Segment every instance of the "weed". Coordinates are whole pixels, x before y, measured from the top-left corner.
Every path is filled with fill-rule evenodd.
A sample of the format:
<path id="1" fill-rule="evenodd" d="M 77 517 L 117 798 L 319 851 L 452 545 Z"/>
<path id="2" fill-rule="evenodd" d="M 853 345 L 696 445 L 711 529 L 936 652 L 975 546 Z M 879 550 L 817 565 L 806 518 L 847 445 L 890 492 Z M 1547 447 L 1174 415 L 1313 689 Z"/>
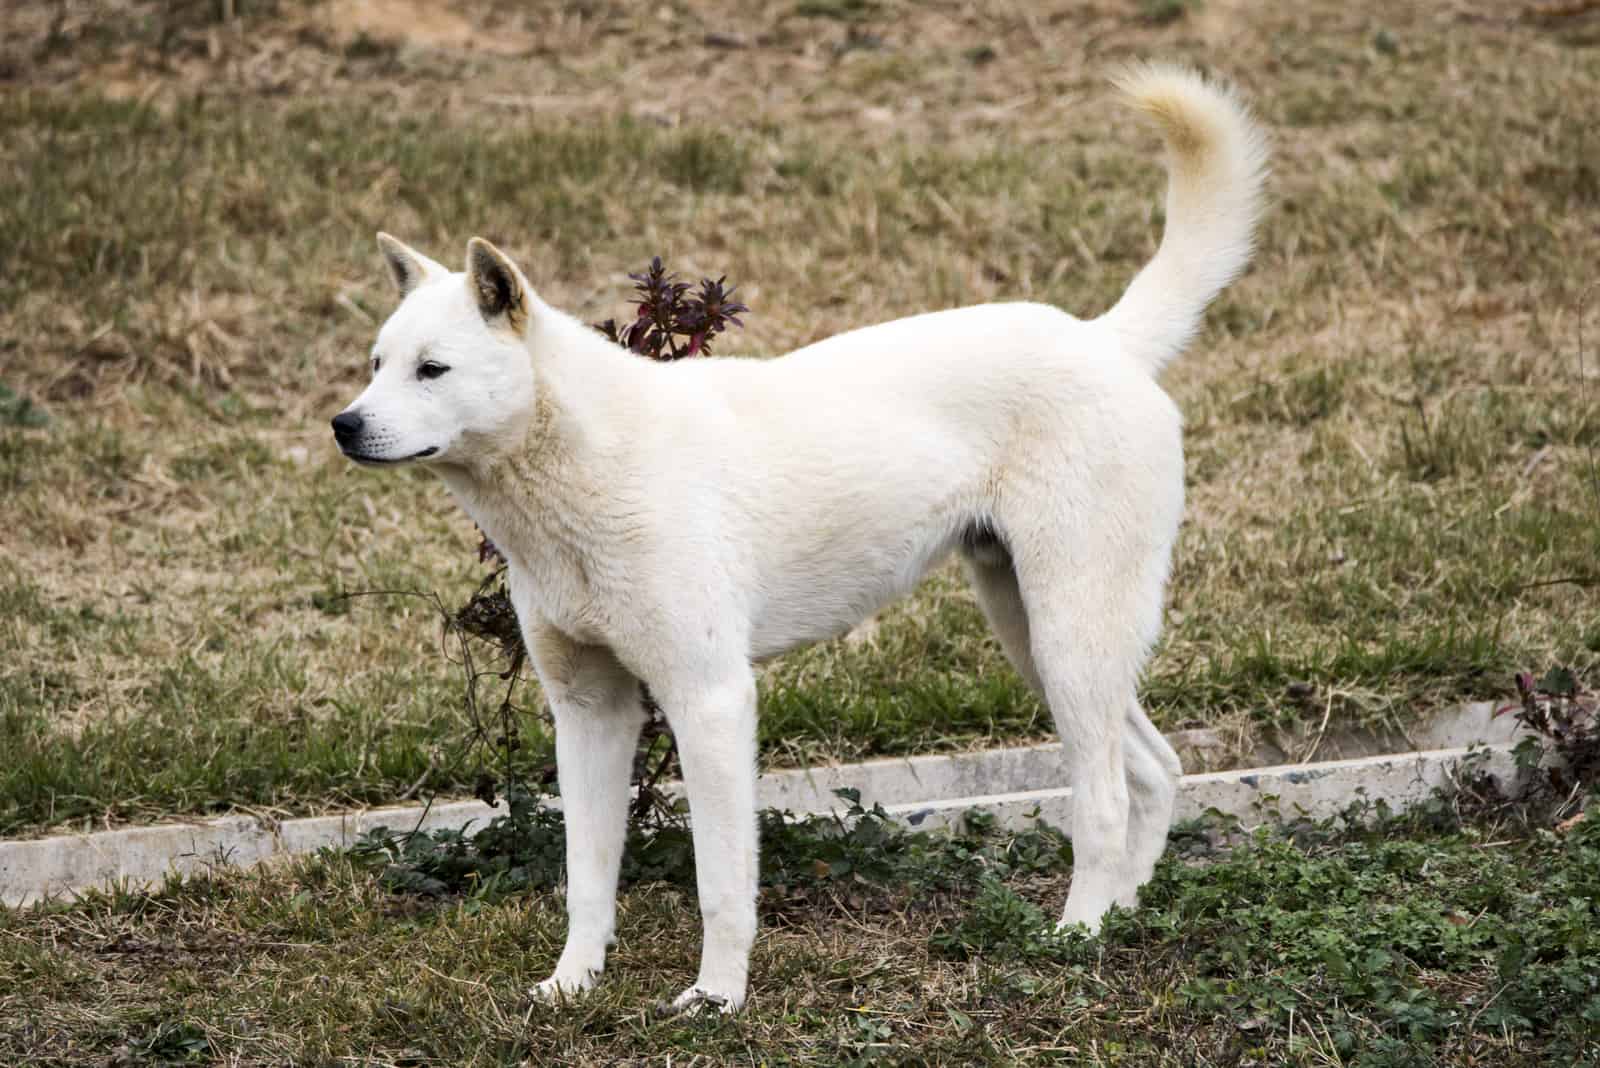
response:
<path id="1" fill-rule="evenodd" d="M 1139 0 L 1140 13 L 1146 21 L 1158 25 L 1164 25 L 1181 19 L 1200 6 L 1199 0 Z"/>
<path id="2" fill-rule="evenodd" d="M 1584 693 L 1571 669 L 1555 666 L 1536 682 L 1528 672 L 1515 676 L 1519 703 L 1501 708 L 1496 714 L 1512 713 L 1521 725 L 1533 733 L 1516 747 L 1519 767 L 1534 776 L 1529 795 L 1550 809 L 1545 819 L 1556 822 L 1572 814 L 1600 783 L 1600 703 L 1594 693 Z"/>
<path id="3" fill-rule="evenodd" d="M 879 13 L 881 8 L 880 0 L 800 0 L 795 7 L 795 13 L 805 17 L 834 19 L 849 22 L 864 20 Z"/>
<path id="4" fill-rule="evenodd" d="M 1039 906 L 1021 897 L 995 875 L 986 872 L 980 879 L 980 889 L 959 922 L 932 935 L 929 942 L 940 953 L 954 959 L 991 958 L 1001 960 L 1024 960 L 1055 959 L 1071 934 L 1057 934 Z"/>
<path id="5" fill-rule="evenodd" d="M 48 425 L 49 417 L 44 410 L 36 406 L 28 396 L 17 394 L 3 384 L 0 384 L 0 425 L 28 428 L 36 428 Z"/>
<path id="6" fill-rule="evenodd" d="M 190 1022 L 162 1022 L 144 1037 L 128 1042 L 109 1063 L 114 1068 L 131 1068 L 142 1065 L 177 1065 L 201 1062 L 212 1050 L 212 1045 L 204 1030 Z"/>

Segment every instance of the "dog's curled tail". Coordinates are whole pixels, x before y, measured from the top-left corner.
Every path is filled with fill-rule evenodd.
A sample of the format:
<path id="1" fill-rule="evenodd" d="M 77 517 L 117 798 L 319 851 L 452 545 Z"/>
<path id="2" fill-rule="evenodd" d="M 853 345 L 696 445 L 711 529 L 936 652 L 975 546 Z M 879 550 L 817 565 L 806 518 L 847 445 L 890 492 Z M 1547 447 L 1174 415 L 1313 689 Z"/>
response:
<path id="1" fill-rule="evenodd" d="M 1145 64 L 1128 70 L 1114 81 L 1135 109 L 1154 121 L 1166 143 L 1168 175 L 1165 230 L 1158 251 L 1102 320 L 1121 338 L 1127 353 L 1154 374 L 1182 350 L 1196 332 L 1207 304 L 1242 271 L 1249 258 L 1267 170 L 1267 139 L 1236 94 L 1185 69 Z"/>

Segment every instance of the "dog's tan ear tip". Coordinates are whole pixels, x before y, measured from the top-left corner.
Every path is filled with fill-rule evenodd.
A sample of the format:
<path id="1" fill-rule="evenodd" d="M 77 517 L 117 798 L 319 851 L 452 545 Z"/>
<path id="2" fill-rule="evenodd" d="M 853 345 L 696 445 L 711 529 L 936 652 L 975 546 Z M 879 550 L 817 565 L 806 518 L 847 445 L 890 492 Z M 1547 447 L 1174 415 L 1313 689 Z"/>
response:
<path id="1" fill-rule="evenodd" d="M 501 261 L 507 259 L 494 244 L 480 236 L 475 236 L 469 239 L 467 246 L 467 255 L 469 262 L 480 257 Z"/>
<path id="2" fill-rule="evenodd" d="M 475 236 L 468 241 L 466 256 L 466 271 L 471 275 L 504 274 L 514 281 L 518 272 L 511 258 L 499 249 L 491 242 L 483 237 Z"/>
<path id="3" fill-rule="evenodd" d="M 514 331 L 521 333 L 526 324 L 527 294 L 519 272 L 511 260 L 490 242 L 480 237 L 473 237 L 467 244 L 466 273 L 476 292 L 479 307 L 486 320 L 495 320 L 504 315 Z"/>
<path id="4" fill-rule="evenodd" d="M 387 253 L 396 255 L 409 254 L 415 254 L 413 250 L 403 241 L 385 231 L 376 231 L 376 242 L 380 249 Z"/>
<path id="5" fill-rule="evenodd" d="M 387 233 L 379 231 L 376 236 L 379 249 L 388 265 L 392 277 L 402 297 L 407 296 L 429 278 L 446 272 L 443 267 Z"/>

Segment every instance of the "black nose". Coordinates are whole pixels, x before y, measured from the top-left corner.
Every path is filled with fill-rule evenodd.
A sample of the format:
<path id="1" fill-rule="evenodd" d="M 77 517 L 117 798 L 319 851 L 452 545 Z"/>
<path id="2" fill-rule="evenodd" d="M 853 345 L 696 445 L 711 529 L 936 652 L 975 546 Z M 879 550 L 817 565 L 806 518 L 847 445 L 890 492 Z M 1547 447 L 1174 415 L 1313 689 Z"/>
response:
<path id="1" fill-rule="evenodd" d="M 345 411 L 334 417 L 332 421 L 332 425 L 336 438 L 341 439 L 351 438 L 359 434 L 363 426 L 363 418 L 354 411 Z"/>

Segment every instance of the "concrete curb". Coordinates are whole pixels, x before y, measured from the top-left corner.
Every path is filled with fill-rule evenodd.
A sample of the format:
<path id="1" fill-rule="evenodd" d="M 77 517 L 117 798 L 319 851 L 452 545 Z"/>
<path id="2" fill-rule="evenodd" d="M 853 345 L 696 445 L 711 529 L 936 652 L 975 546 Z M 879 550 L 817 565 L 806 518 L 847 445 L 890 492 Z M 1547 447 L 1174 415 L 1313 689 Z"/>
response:
<path id="1" fill-rule="evenodd" d="M 1512 789 L 1517 777 L 1516 763 L 1510 746 L 1450 749 L 1184 776 L 1180 783 L 1174 819 L 1190 819 L 1215 811 L 1237 818 L 1245 828 L 1297 815 L 1321 820 L 1338 814 L 1355 801 L 1384 802 L 1398 812 L 1428 798 L 1434 790 L 1452 781 L 1470 760 L 1473 772 L 1491 775 L 1504 789 Z M 994 817 L 1002 827 L 1019 831 L 1039 819 L 1063 829 L 1070 828 L 1072 789 L 1056 788 L 919 803 L 885 805 L 891 816 L 916 829 L 959 828 L 965 812 L 976 809 Z"/>
<path id="2" fill-rule="evenodd" d="M 0 903 L 15 906 L 118 882 L 148 886 L 170 873 L 190 874 L 227 866 L 250 866 L 268 859 L 352 844 L 362 833 L 382 825 L 396 830 L 452 828 L 485 823 L 501 811 L 474 800 L 362 810 L 337 815 L 276 821 L 244 816 L 0 843 Z M 1071 788 L 1015 790 L 1016 786 L 1065 780 L 1059 744 L 1053 744 L 778 771 L 760 777 L 759 804 L 800 814 L 839 811 L 844 805 L 832 792 L 845 786 L 859 789 L 863 805 L 881 804 L 898 821 L 917 830 L 956 826 L 970 808 L 987 812 L 1011 829 L 1041 818 L 1064 829 L 1070 825 Z M 1449 780 L 1471 753 L 1483 771 L 1508 784 L 1516 775 L 1509 745 L 1459 748 L 1186 776 L 1179 785 L 1178 818 L 1190 818 L 1213 808 L 1252 825 L 1282 815 L 1331 816 L 1362 796 L 1403 810 Z"/>
<path id="3" fill-rule="evenodd" d="M 337 815 L 276 821 L 250 816 L 231 816 L 190 823 L 156 825 L 31 840 L 0 842 L 0 903 L 12 906 L 120 882 L 136 885 L 156 884 L 169 873 L 188 875 L 227 866 L 248 867 L 270 858 L 351 845 L 365 832 L 376 827 L 435 829 L 488 821 L 497 811 L 475 800 L 439 804 L 366 809 Z"/>

